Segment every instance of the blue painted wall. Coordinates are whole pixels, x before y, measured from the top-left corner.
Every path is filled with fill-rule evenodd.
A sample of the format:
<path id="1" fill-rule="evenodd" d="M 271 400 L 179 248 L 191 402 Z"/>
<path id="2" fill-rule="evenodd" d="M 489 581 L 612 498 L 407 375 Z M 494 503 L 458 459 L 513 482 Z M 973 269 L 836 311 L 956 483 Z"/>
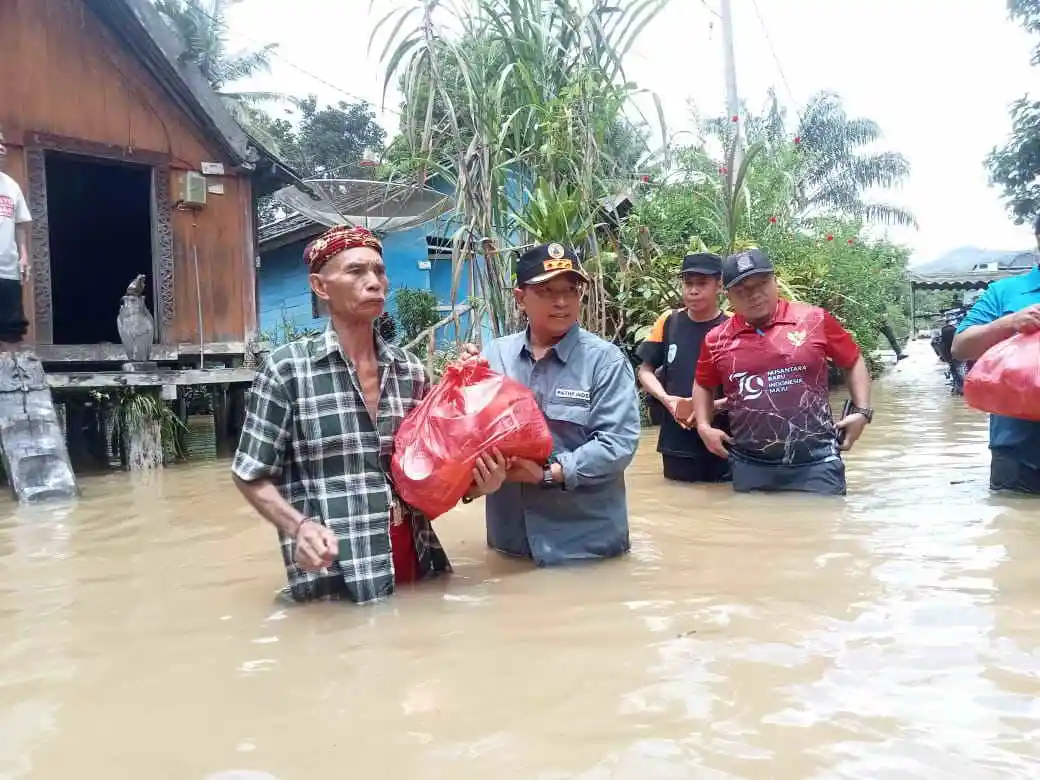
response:
<path id="1" fill-rule="evenodd" d="M 324 328 L 324 319 L 313 317 L 312 302 L 306 268 L 302 260 L 303 250 L 311 237 L 269 251 L 261 250 L 261 266 L 259 272 L 260 328 L 264 335 L 283 332 L 283 321 L 291 322 L 298 329 Z M 391 294 L 388 307 L 392 315 L 395 311 L 393 291 L 402 287 L 430 290 L 435 295 L 444 315 L 450 312 L 452 271 L 450 260 L 433 260 L 428 271 L 419 267 L 429 258 L 426 237 L 450 238 L 462 224 L 452 212 L 416 228 L 386 236 L 383 240 L 384 254 L 391 286 Z M 519 176 L 508 176 L 506 188 L 514 208 L 521 207 L 527 196 Z M 472 288 L 469 269 L 462 273 L 456 304 L 466 304 Z M 443 348 L 455 342 L 454 325 L 440 329 L 438 336 L 438 347 Z M 433 179 L 427 185 L 443 193 L 453 195 L 451 185 L 440 179 Z M 491 337 L 491 326 L 486 321 L 480 325 L 485 341 Z M 470 329 L 470 317 L 466 315 L 460 318 L 465 337 Z"/>

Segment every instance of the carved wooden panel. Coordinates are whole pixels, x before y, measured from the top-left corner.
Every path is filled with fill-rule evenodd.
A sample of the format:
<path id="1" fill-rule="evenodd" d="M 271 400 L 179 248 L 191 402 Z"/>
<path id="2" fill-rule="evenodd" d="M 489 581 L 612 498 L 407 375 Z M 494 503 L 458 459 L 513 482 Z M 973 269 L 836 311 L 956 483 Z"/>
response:
<path id="1" fill-rule="evenodd" d="M 32 277 L 34 308 L 34 320 L 36 341 L 40 344 L 50 344 L 53 340 L 53 313 L 52 298 L 46 170 L 44 149 L 28 147 L 25 151 L 29 206 L 33 218 L 31 231 L 32 241 Z"/>
<path id="2" fill-rule="evenodd" d="M 159 342 L 162 343 L 170 338 L 173 328 L 176 310 L 175 289 L 175 273 L 173 240 L 171 190 L 169 169 L 165 167 L 155 167 L 153 172 L 153 267 L 156 277 L 154 281 L 156 308 L 155 317 L 159 324 Z"/>
<path id="3" fill-rule="evenodd" d="M 83 156 L 124 162 L 148 166 L 164 166 L 169 164 L 169 155 L 64 136 L 39 132 L 29 132 L 26 138 L 27 146 Z"/>
<path id="4" fill-rule="evenodd" d="M 53 303 L 45 152 L 47 147 L 32 146 L 25 149 L 29 204 L 32 215 L 32 277 L 36 342 L 42 344 L 53 344 Z M 163 165 L 153 167 L 153 260 L 155 316 L 159 326 L 159 343 L 172 332 L 175 313 L 173 230 L 170 175 L 168 167 Z M 66 143 L 57 150 L 79 153 L 95 152 L 94 157 L 103 156 L 95 153 L 105 150 L 86 141 L 75 145 Z M 33 134 L 33 141 L 54 141 L 51 137 Z M 107 154 L 103 157 L 114 158 L 115 154 Z"/>

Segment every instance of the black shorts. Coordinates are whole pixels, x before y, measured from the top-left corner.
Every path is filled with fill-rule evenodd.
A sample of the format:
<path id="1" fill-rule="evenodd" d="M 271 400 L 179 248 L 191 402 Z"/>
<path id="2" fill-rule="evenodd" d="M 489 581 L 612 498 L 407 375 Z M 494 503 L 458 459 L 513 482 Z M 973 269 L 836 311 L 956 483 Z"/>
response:
<path id="1" fill-rule="evenodd" d="M 770 464 L 754 463 L 732 459 L 733 485 L 736 492 L 764 491 L 768 492 L 789 491 L 813 493 L 823 495 L 846 495 L 845 467 L 840 457 L 829 461 L 800 465 Z"/>
<path id="2" fill-rule="evenodd" d="M 729 462 L 706 452 L 702 455 L 697 457 L 685 457 L 670 455 L 662 455 L 664 479 L 691 483 L 696 482 L 714 483 L 727 482 L 731 479 Z"/>
<path id="3" fill-rule="evenodd" d="M 1033 495 L 1040 495 L 1040 469 L 1033 467 L 1010 454 L 999 450 L 991 450 L 990 488 L 995 491 L 1010 491 Z"/>
<path id="4" fill-rule="evenodd" d="M 0 342 L 15 344 L 21 342 L 28 330 L 28 323 L 25 317 L 22 299 L 22 285 L 19 280 L 5 279 L 0 279 Z"/>

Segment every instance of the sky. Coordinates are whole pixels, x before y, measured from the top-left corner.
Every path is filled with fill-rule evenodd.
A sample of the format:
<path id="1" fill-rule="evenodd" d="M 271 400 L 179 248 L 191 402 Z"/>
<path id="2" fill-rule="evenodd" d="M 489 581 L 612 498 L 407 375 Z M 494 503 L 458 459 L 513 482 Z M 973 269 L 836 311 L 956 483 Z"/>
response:
<path id="1" fill-rule="evenodd" d="M 930 261 L 955 248 L 970 246 L 995 250 L 1032 249 L 1031 227 L 1012 224 L 995 188 L 989 187 L 983 159 L 992 146 L 1003 143 L 1010 129 L 1008 106 L 1038 83 L 1040 68 L 1030 68 L 1031 38 L 1008 18 L 1003 0 L 732 0 L 738 93 L 754 110 L 762 106 L 771 85 L 790 110 L 797 110 L 818 90 L 839 92 L 850 115 L 874 119 L 885 134 L 877 149 L 901 152 L 911 162 L 911 177 L 899 190 L 886 192 L 885 198 L 912 209 L 921 229 L 891 229 L 889 236 L 913 249 L 913 263 Z M 396 131 L 398 95 L 392 90 L 383 101 L 384 74 L 378 45 L 369 53 L 369 40 L 376 25 L 392 7 L 415 0 L 243 0 L 229 11 L 233 45 L 245 48 L 272 42 L 280 44 L 271 71 L 245 86 L 293 94 L 315 94 L 323 101 L 364 98 L 373 104 L 381 123 L 391 135 Z M 725 113 L 725 88 L 718 0 L 673 0 L 645 30 L 625 62 L 629 78 L 661 98 L 669 135 L 690 129 L 690 101 L 705 115 Z M 645 97 L 639 107 L 653 117 L 652 103 Z"/>

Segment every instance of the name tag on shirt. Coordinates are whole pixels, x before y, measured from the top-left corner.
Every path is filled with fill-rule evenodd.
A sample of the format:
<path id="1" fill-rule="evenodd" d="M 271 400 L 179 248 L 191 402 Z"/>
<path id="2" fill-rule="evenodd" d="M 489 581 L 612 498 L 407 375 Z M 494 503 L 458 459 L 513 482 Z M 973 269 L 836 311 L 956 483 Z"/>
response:
<path id="1" fill-rule="evenodd" d="M 556 388 L 555 393 L 557 398 L 566 400 L 583 402 L 587 403 L 590 402 L 591 397 L 589 392 L 587 391 L 563 388 Z"/>

